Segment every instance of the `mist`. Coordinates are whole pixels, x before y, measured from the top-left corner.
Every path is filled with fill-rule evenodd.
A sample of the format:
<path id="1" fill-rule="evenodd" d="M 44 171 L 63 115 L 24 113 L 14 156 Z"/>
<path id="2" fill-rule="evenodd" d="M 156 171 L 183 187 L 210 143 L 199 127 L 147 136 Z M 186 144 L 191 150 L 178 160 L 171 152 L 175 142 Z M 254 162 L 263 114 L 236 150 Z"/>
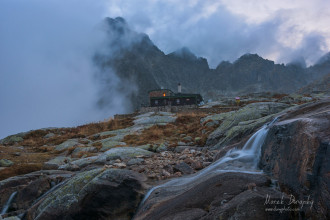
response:
<path id="1" fill-rule="evenodd" d="M 126 107 L 123 102 L 123 96 L 117 91 L 116 87 L 112 87 L 113 100 L 111 108 L 98 108 L 97 102 L 102 89 L 102 80 L 97 77 L 99 72 L 105 71 L 111 81 L 110 86 L 120 84 L 114 72 L 107 70 L 101 70 L 95 66 L 92 60 L 96 50 L 103 47 L 107 37 L 99 25 L 105 17 L 104 2 L 100 4 L 90 1 L 1 1 L 0 6 L 0 118 L 0 138 L 19 132 L 48 127 L 59 127 L 76 126 L 85 123 L 107 119 L 117 113 L 122 113 L 126 111 Z"/>

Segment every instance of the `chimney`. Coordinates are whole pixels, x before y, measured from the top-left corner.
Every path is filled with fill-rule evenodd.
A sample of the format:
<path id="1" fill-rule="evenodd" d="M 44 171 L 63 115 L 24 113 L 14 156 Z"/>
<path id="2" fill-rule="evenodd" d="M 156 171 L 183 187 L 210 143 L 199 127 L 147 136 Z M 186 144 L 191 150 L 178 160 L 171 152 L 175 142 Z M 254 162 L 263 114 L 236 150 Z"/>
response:
<path id="1" fill-rule="evenodd" d="M 181 85 L 182 84 L 178 83 L 178 93 L 181 93 Z"/>

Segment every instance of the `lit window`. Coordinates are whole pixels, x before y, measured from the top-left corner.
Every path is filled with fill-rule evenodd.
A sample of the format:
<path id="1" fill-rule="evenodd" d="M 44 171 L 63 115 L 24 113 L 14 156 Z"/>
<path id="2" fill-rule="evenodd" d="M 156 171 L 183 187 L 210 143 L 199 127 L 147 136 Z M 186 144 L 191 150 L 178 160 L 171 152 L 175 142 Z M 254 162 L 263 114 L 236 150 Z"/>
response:
<path id="1" fill-rule="evenodd" d="M 180 99 L 177 99 L 176 102 L 178 104 L 180 104 Z"/>
<path id="2" fill-rule="evenodd" d="M 166 95 L 165 91 L 163 94 L 164 98 Z"/>
<path id="3" fill-rule="evenodd" d="M 155 100 L 155 105 L 158 105 L 158 100 Z"/>

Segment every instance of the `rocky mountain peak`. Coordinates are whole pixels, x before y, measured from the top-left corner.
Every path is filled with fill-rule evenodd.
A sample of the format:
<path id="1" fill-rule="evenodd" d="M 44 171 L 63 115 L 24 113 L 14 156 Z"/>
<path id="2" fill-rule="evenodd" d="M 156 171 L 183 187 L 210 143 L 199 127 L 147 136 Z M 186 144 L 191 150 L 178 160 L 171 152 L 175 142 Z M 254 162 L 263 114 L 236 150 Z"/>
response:
<path id="1" fill-rule="evenodd" d="M 180 58 L 187 60 L 194 61 L 198 59 L 196 55 L 190 51 L 190 49 L 186 47 L 182 47 L 182 48 L 173 52 L 168 55 L 171 56 L 172 56 Z"/>
<path id="2" fill-rule="evenodd" d="M 127 23 L 126 22 L 124 18 L 120 17 L 112 18 L 106 17 L 104 20 L 104 22 L 111 30 L 116 31 L 119 33 L 123 33 L 130 30 Z"/>
<path id="3" fill-rule="evenodd" d="M 321 65 L 325 63 L 330 63 L 330 52 L 329 52 L 324 55 L 317 61 L 316 65 Z"/>
<path id="4" fill-rule="evenodd" d="M 294 66 L 304 68 L 308 67 L 307 66 L 305 59 L 302 57 L 298 57 L 292 61 L 286 65 L 289 66 Z"/>

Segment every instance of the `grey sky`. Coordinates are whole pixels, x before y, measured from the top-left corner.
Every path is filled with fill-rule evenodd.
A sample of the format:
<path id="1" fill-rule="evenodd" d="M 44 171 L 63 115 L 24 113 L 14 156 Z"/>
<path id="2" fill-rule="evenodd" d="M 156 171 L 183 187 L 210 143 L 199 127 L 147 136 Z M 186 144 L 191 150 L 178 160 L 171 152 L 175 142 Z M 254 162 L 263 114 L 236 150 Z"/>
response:
<path id="1" fill-rule="evenodd" d="M 328 0 L 274 0 L 237 0 L 233 1 L 217 0 L 188 0 L 184 1 L 164 0 L 102 0 L 98 1 L 88 0 L 28 0 L 0 0 L 0 138 L 13 133 L 42 127 L 63 126 L 72 126 L 92 121 L 102 120 L 116 113 L 125 112 L 125 105 L 120 99 L 120 93 L 112 108 L 100 111 L 95 106 L 100 88 L 99 83 L 93 78 L 95 71 L 90 59 L 96 49 L 102 47 L 104 37 L 97 27 L 101 20 L 107 16 L 112 17 L 121 16 L 125 18 L 130 26 L 139 32 L 145 32 L 160 49 L 168 53 L 185 46 L 189 48 L 198 56 L 202 56 L 208 59 L 211 67 L 215 67 L 222 60 L 234 60 L 245 53 L 257 53 L 266 58 L 285 63 L 302 57 L 310 64 L 314 63 L 319 57 L 330 50 L 330 4 Z"/>

